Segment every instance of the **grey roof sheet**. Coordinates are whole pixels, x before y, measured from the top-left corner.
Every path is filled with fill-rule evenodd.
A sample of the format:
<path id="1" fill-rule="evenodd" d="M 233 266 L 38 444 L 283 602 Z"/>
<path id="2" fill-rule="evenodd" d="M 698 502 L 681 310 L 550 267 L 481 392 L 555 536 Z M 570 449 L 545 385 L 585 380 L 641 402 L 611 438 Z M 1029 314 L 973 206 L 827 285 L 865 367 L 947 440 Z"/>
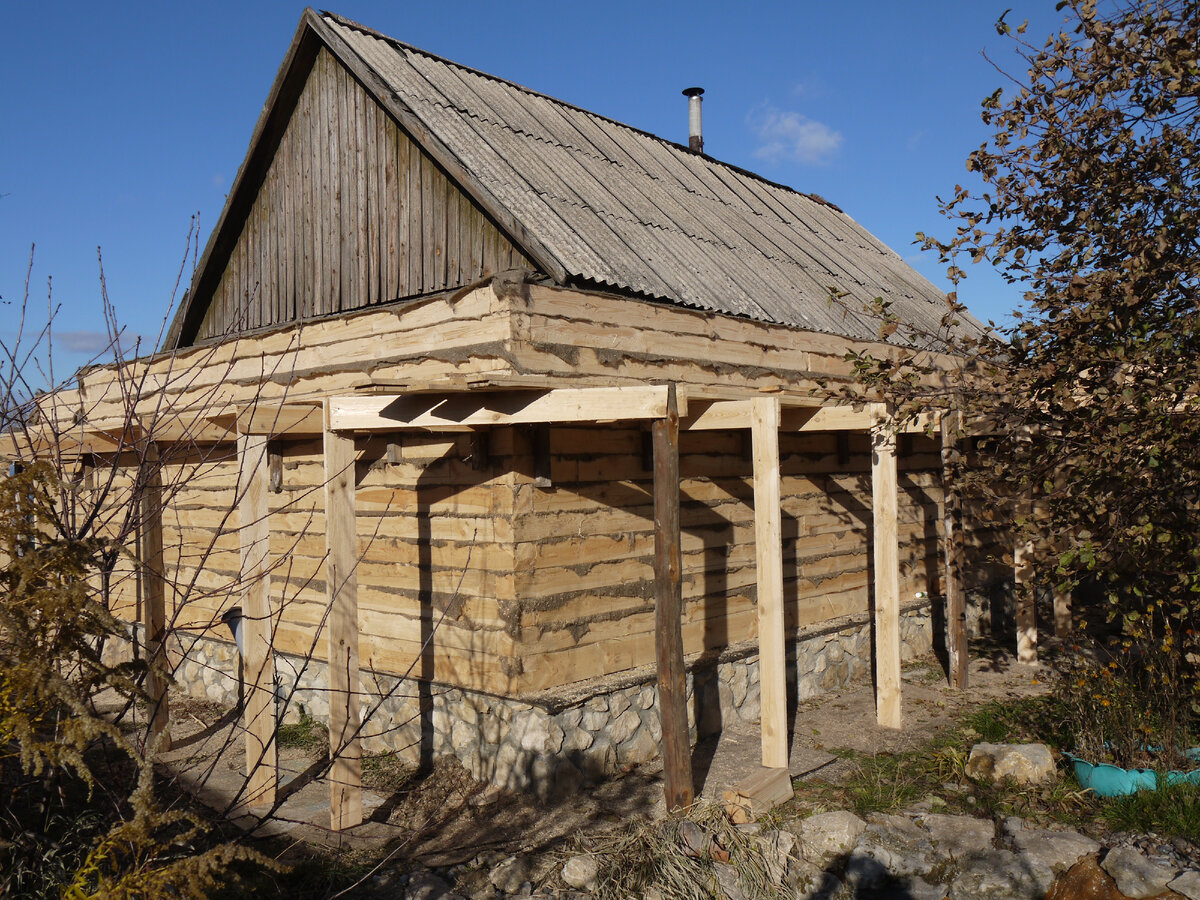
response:
<path id="1" fill-rule="evenodd" d="M 652 135 L 406 45 L 328 13 L 322 17 L 463 165 L 545 248 L 574 280 L 638 293 L 692 307 L 875 341 L 880 324 L 861 309 L 877 296 L 891 302 L 891 310 L 920 330 L 935 331 L 946 309 L 942 292 L 846 214 L 826 203 Z M 846 292 L 841 302 L 830 302 L 830 288 Z"/>

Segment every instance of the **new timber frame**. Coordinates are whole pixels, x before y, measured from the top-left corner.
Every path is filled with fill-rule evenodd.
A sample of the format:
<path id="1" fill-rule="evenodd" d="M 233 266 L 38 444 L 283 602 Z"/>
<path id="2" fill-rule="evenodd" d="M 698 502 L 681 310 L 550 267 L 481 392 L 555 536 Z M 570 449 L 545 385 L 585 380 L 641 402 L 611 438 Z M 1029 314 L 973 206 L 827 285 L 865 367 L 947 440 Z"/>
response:
<path id="1" fill-rule="evenodd" d="M 771 769 L 787 768 L 789 755 L 780 496 L 779 433 L 793 431 L 864 431 L 872 436 L 873 551 L 875 560 L 876 706 L 880 726 L 901 727 L 896 421 L 884 404 L 815 407 L 795 398 L 772 393 L 735 399 L 712 398 L 668 384 L 643 386 L 552 388 L 501 386 L 498 390 L 359 393 L 325 398 L 321 405 L 298 404 L 238 410 L 233 419 L 244 474 L 242 544 L 248 581 L 246 670 L 251 691 L 245 714 L 250 803 L 265 808 L 275 802 L 274 707 L 270 701 L 271 667 L 267 569 L 260 550 L 266 527 L 265 486 L 270 473 L 266 441 L 272 436 L 323 436 L 326 480 L 328 628 L 330 687 L 331 827 L 349 829 L 362 821 L 358 663 L 354 436 L 403 430 L 474 430 L 506 425 L 650 421 L 653 438 L 655 570 L 655 640 L 666 795 L 669 808 L 685 807 L 694 800 L 686 709 L 684 649 L 680 634 L 681 604 L 679 435 L 681 431 L 744 429 L 751 433 L 761 702 L 761 765 Z M 947 584 L 960 582 L 948 549 Z M 966 638 L 951 628 L 951 647 L 963 648 Z M 927 420 L 906 426 L 912 432 L 926 428 Z M 961 628 L 962 615 L 952 614 L 951 622 Z"/>

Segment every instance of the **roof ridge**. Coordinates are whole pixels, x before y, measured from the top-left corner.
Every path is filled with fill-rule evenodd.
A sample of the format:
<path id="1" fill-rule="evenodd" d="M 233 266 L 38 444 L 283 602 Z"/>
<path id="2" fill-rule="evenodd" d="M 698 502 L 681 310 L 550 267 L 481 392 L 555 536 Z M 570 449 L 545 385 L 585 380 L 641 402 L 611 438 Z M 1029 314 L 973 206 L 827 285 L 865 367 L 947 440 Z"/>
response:
<path id="1" fill-rule="evenodd" d="M 519 91 L 612 124 L 666 145 L 689 155 L 730 170 L 764 184 L 804 198 L 845 215 L 841 208 L 818 194 L 803 191 L 788 185 L 770 180 L 760 174 L 702 152 L 649 131 L 588 109 L 494 74 L 464 64 L 408 43 L 329 10 L 320 10 L 320 16 L 331 19 L 344 27 L 353 29 L 395 46 L 495 82 L 507 85 Z"/>

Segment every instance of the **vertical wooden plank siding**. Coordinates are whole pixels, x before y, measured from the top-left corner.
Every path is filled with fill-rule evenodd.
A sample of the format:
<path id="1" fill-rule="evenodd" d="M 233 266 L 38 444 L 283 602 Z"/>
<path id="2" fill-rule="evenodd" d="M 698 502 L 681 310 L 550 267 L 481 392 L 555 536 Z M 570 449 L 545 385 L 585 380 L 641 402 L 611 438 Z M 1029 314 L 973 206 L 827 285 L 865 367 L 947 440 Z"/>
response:
<path id="1" fill-rule="evenodd" d="M 652 424 L 654 449 L 655 589 L 655 639 L 664 768 L 666 802 L 668 810 L 690 806 L 694 799 L 686 702 L 686 682 L 681 622 L 682 602 L 679 476 L 679 424 L 674 385 L 668 393 L 668 416 Z"/>
<path id="2" fill-rule="evenodd" d="M 269 462 L 266 436 L 239 434 L 238 439 L 238 501 L 242 578 L 245 588 L 242 600 L 242 643 L 243 669 L 247 693 L 244 712 L 246 740 L 247 799 L 250 806 L 269 808 L 274 805 L 277 782 L 276 716 L 274 690 L 273 624 L 270 607 L 269 547 L 270 539 L 268 498 Z"/>
<path id="3" fill-rule="evenodd" d="M 327 558 L 325 572 L 329 610 L 328 620 L 329 668 L 331 827 L 338 831 L 362 823 L 361 756 L 359 737 L 359 657 L 357 593 L 357 548 L 355 502 L 355 451 L 353 437 L 329 430 L 329 401 L 325 402 L 324 444 Z"/>
<path id="4" fill-rule="evenodd" d="M 158 737 L 160 750 L 170 750 L 169 720 L 168 663 L 164 645 L 166 622 L 163 538 L 161 466 L 156 443 L 150 442 L 144 455 L 145 476 L 141 501 L 141 536 L 140 569 L 142 580 L 143 619 L 147 668 L 145 686 L 150 704 L 149 734 L 152 739 Z"/>
<path id="5" fill-rule="evenodd" d="M 943 416 L 941 425 L 943 481 L 943 553 L 945 564 L 944 587 L 946 610 L 947 646 L 949 661 L 949 682 L 952 687 L 966 689 L 968 682 L 968 663 L 965 602 L 963 586 L 963 562 L 964 556 L 962 510 L 956 483 L 956 479 L 960 458 L 957 442 L 961 433 L 959 413 L 949 412 Z"/>
<path id="6" fill-rule="evenodd" d="M 326 315 L 462 285 L 516 265 L 532 265 L 331 55 L 321 50 L 237 239 L 197 335 L 202 340 L 241 329 L 263 327 L 295 320 L 306 315 Z"/>
<path id="7" fill-rule="evenodd" d="M 901 725 L 901 687 L 899 619 L 899 549 L 897 520 L 898 490 L 895 431 L 891 415 L 883 404 L 873 407 L 872 448 L 873 553 L 874 569 L 876 696 L 878 725 L 898 729 Z"/>
<path id="8" fill-rule="evenodd" d="M 787 767 L 789 751 L 785 659 L 779 441 L 780 411 L 778 397 L 756 398 L 752 403 L 752 423 L 753 477 L 757 578 L 758 631 L 760 663 L 762 765 L 771 768 Z"/>

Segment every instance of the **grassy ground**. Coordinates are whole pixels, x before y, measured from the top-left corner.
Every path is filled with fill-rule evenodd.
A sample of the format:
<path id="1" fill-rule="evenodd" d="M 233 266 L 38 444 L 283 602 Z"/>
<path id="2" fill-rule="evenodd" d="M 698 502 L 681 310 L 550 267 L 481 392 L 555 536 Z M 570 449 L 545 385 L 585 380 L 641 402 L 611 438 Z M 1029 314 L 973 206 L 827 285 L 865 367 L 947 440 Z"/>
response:
<path id="1" fill-rule="evenodd" d="M 851 751 L 833 751 L 843 758 L 842 777 L 835 780 L 797 780 L 795 810 L 784 808 L 779 815 L 804 815 L 846 807 L 862 814 L 920 807 L 936 812 L 1001 818 L 1016 815 L 1044 825 L 1056 823 L 1102 835 L 1110 831 L 1153 832 L 1164 837 L 1180 836 L 1200 843 L 1200 786 L 1174 785 L 1124 798 L 1103 799 L 1080 787 L 1073 775 L 1065 771 L 1058 780 L 1038 788 L 971 779 L 964 772 L 969 749 L 976 742 L 1042 742 L 1061 750 L 1067 738 L 1063 730 L 1063 711 L 1057 699 L 1050 695 L 1008 702 L 991 702 L 968 713 L 960 721 L 923 748 L 897 753 L 862 754 Z"/>

